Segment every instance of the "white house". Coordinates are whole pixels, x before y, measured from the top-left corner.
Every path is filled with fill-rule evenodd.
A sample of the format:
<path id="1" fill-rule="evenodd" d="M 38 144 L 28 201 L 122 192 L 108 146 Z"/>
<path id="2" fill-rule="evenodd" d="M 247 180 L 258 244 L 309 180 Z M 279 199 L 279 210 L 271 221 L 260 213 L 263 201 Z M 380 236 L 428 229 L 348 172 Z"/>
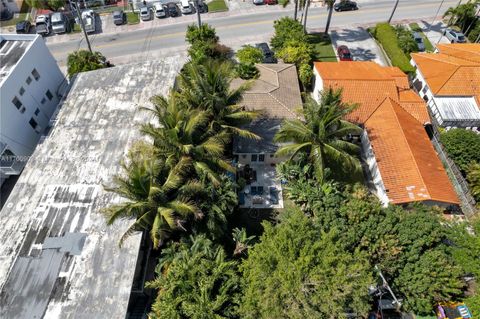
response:
<path id="1" fill-rule="evenodd" d="M 413 53 L 411 63 L 416 69 L 416 74 L 413 84 L 420 95 L 426 102 L 433 117 L 438 125 L 446 127 L 479 128 L 480 124 L 480 44 L 439 44 L 437 53 Z"/>
<path id="2" fill-rule="evenodd" d="M 0 72 L 0 97 L 1 101 L 0 114 L 0 183 L 10 175 L 19 175 L 28 159 L 33 152 L 43 132 L 49 125 L 49 121 L 57 106 L 61 97 L 59 90 L 66 82 L 65 77 L 59 68 L 55 60 L 47 48 L 43 39 L 37 35 L 11 35 L 1 34 L 0 39 L 0 57 L 1 61 Z"/>

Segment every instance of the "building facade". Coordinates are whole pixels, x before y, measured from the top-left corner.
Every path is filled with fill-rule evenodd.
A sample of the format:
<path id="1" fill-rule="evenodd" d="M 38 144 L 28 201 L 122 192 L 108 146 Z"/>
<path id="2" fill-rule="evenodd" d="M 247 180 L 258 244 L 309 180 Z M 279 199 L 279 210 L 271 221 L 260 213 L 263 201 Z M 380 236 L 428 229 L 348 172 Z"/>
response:
<path id="1" fill-rule="evenodd" d="M 0 153 L 1 157 L 0 168 L 0 177 L 2 181 L 10 175 L 19 175 L 28 159 L 33 152 L 40 138 L 45 130 L 49 125 L 50 118 L 55 111 L 61 97 L 60 89 L 66 83 L 66 79 L 45 44 L 41 36 L 35 35 L 0 35 L 0 56 L 2 63 L 0 70 L 0 96 L 1 100 L 0 115 Z"/>

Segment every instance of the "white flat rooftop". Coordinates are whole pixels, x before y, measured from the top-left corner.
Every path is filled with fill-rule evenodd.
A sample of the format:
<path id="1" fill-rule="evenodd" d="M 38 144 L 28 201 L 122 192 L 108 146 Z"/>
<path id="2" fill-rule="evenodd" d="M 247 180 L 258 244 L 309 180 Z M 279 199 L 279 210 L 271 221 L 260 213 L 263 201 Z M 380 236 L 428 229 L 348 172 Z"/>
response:
<path id="1" fill-rule="evenodd" d="M 277 209 L 283 208 L 283 194 L 280 179 L 277 177 L 276 168 L 268 164 L 258 163 L 250 163 L 249 166 L 253 171 L 256 178 L 241 191 L 239 195 L 240 201 L 239 208 L 254 208 Z M 242 169 L 245 167 L 243 166 L 238 169 Z"/>
<path id="2" fill-rule="evenodd" d="M 120 249 L 118 243 L 121 236 L 131 222 L 127 220 L 107 226 L 100 210 L 111 203 L 118 202 L 120 198 L 104 191 L 103 186 L 109 184 L 114 174 L 119 173 L 120 163 L 132 142 L 140 138 L 137 125 L 148 120 L 148 115 L 138 110 L 138 105 L 148 105 L 150 96 L 167 93 L 184 61 L 183 57 L 173 56 L 163 60 L 142 62 L 79 74 L 72 87 L 59 113 L 57 121 L 49 136 L 34 152 L 0 213 L 0 318 L 31 319 L 93 318 L 98 319 L 125 318 L 133 280 L 141 238 L 140 234 L 130 237 Z"/>
<path id="3" fill-rule="evenodd" d="M 480 121 L 480 109 L 474 97 L 443 97 L 435 96 L 434 101 L 443 120 L 446 121 L 452 120 L 455 121 L 470 120 L 474 120 Z"/>
<path id="4" fill-rule="evenodd" d="M 7 77 L 27 50 L 32 42 L 37 39 L 38 35 L 33 35 L 25 34 L 27 35 L 5 34 L 0 34 L 0 84 Z"/>

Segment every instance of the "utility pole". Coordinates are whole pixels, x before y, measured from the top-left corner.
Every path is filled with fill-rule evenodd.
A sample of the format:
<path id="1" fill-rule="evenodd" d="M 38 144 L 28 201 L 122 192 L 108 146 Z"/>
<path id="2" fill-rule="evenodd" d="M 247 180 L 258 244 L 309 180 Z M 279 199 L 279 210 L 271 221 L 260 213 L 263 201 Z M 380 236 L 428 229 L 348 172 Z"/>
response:
<path id="1" fill-rule="evenodd" d="M 76 0 L 75 5 L 78 17 L 84 34 L 86 42 L 87 42 L 88 50 L 89 48 L 90 53 L 93 53 L 91 47 L 87 32 L 86 33 L 84 22 L 82 18 L 79 6 L 78 0 Z"/>
<path id="2" fill-rule="evenodd" d="M 399 0 L 396 0 L 394 7 L 390 16 L 388 20 L 388 24 L 390 24 L 395 12 L 399 2 Z"/>
<path id="3" fill-rule="evenodd" d="M 199 1 L 202 1 L 200 0 L 195 0 L 195 8 L 197 16 L 198 29 L 199 28 L 200 30 L 201 24 L 201 20 L 199 8 Z"/>

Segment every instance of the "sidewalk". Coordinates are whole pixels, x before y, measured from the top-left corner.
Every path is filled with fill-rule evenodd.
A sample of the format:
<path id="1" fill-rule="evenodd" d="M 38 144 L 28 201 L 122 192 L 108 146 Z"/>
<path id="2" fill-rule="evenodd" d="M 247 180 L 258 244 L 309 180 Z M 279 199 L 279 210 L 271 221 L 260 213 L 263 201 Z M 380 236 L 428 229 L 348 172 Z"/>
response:
<path id="1" fill-rule="evenodd" d="M 441 21 L 437 21 L 432 24 L 432 21 L 427 21 L 423 20 L 419 22 L 418 21 L 419 28 L 420 27 L 426 36 L 435 47 L 438 43 L 442 44 L 446 44 L 450 43 L 447 38 L 443 36 L 443 32 L 445 29 L 446 25 Z"/>

